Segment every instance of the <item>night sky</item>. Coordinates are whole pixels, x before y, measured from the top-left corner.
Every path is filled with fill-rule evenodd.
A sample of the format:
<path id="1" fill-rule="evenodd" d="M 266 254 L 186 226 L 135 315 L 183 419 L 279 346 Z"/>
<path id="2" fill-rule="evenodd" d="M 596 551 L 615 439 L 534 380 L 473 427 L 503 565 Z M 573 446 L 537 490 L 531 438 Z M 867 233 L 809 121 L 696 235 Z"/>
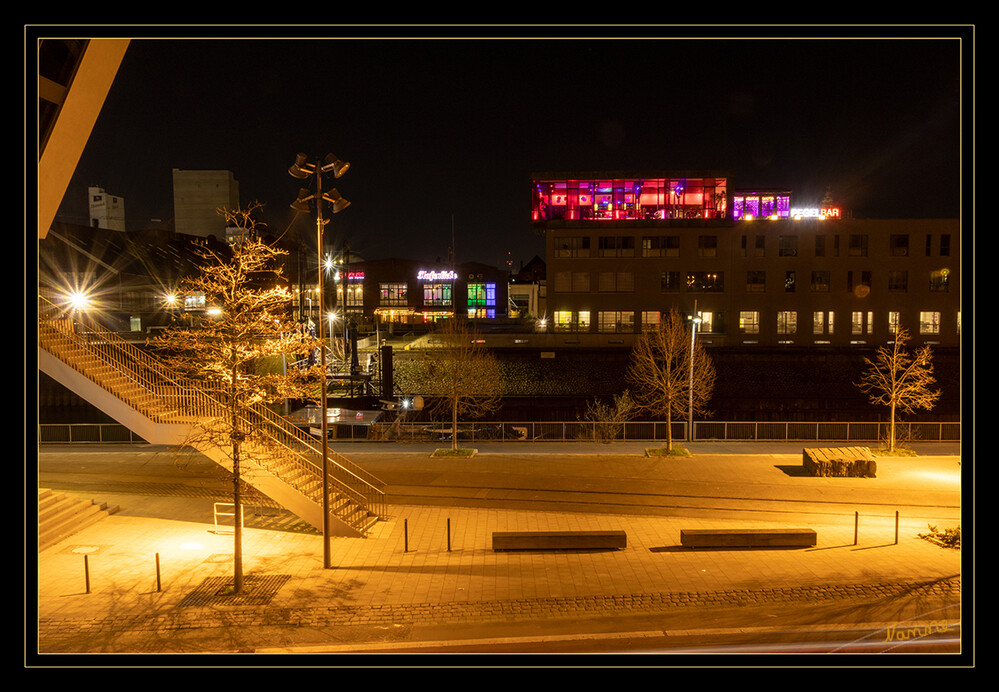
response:
<path id="1" fill-rule="evenodd" d="M 353 205 L 333 218 L 326 232 L 366 258 L 402 257 L 428 261 L 447 257 L 453 228 L 457 262 L 526 262 L 544 249 L 528 225 L 529 177 L 535 171 L 662 170 L 720 170 L 728 172 L 730 189 L 773 186 L 791 189 L 798 204 L 817 203 L 828 187 L 837 203 L 864 218 L 956 217 L 961 209 L 962 92 L 969 81 L 958 30 L 853 32 L 864 38 L 828 37 L 768 39 L 713 28 L 679 33 L 644 27 L 615 31 L 645 37 L 616 39 L 604 28 L 560 30 L 531 27 L 522 38 L 507 39 L 514 29 L 450 29 L 458 38 L 432 38 L 429 29 L 369 28 L 312 33 L 332 38 L 280 38 L 271 28 L 263 38 L 207 38 L 154 36 L 133 39 L 64 201 L 59 219 L 86 224 L 86 186 L 96 185 L 124 199 L 130 229 L 172 217 L 172 168 L 232 170 L 244 202 L 264 203 L 264 219 L 274 234 L 297 233 L 314 240 L 315 217 L 295 219 L 290 206 L 301 184 L 286 172 L 299 151 L 314 160 L 332 152 L 353 165 L 334 185 Z"/>

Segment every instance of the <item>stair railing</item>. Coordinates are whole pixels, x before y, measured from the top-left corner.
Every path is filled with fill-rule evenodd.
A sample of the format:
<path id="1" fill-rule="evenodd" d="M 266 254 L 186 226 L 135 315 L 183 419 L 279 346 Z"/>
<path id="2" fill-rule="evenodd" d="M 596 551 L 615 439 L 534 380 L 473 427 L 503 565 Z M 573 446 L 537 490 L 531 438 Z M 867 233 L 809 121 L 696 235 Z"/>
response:
<path id="1" fill-rule="evenodd" d="M 179 418 L 201 419 L 223 417 L 227 411 L 221 391 L 203 384 L 176 379 L 163 362 L 91 320 L 78 320 L 39 294 L 39 336 L 42 346 L 84 375 L 154 421 L 160 423 L 177 423 Z M 320 479 L 322 473 L 321 452 L 317 440 L 261 403 L 248 407 L 243 414 L 245 424 L 266 431 L 271 446 L 275 444 L 287 453 L 280 457 L 283 464 L 291 464 Z M 338 453 L 328 449 L 331 495 L 343 495 L 379 517 L 385 517 L 384 483 Z M 272 463 L 270 470 L 280 476 L 278 467 Z"/>

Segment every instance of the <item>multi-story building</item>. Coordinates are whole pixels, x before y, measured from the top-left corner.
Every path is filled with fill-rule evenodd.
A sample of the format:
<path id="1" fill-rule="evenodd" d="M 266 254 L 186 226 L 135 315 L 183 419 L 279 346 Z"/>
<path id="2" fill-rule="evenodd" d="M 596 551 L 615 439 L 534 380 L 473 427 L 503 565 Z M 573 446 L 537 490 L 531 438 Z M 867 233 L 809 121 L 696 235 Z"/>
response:
<path id="1" fill-rule="evenodd" d="M 700 318 L 699 339 L 710 345 L 876 346 L 888 342 L 899 325 L 906 328 L 915 342 L 957 347 L 960 334 L 960 223 L 957 219 L 883 220 L 858 219 L 830 204 L 800 209 L 785 190 L 733 190 L 726 176 L 718 174 L 619 174 L 536 174 L 532 180 L 532 223 L 546 236 L 548 312 L 553 332 L 572 334 L 576 344 L 630 344 L 637 333 L 656 324 L 671 307 Z"/>
<path id="2" fill-rule="evenodd" d="M 88 187 L 90 227 L 106 229 L 122 232 L 126 230 L 125 224 L 124 201 L 121 197 L 109 194 L 100 187 Z"/>
<path id="3" fill-rule="evenodd" d="M 205 237 L 210 235 L 220 240 L 226 241 L 229 234 L 225 218 L 218 213 L 221 208 L 235 209 L 239 207 L 239 185 L 230 171 L 218 170 L 187 170 L 173 169 L 173 180 L 175 231 L 180 234 Z"/>

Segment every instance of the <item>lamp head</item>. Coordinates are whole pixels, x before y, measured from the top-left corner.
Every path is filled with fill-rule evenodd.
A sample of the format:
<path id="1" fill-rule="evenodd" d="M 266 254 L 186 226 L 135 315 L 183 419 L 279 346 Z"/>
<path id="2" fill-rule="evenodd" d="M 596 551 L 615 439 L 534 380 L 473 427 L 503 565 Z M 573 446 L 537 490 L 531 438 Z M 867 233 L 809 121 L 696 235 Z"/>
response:
<path id="1" fill-rule="evenodd" d="M 341 196 L 337 189 L 334 188 L 323 195 L 324 199 L 325 199 L 332 204 L 332 213 L 338 213 L 349 206 L 350 202 Z"/>
<path id="2" fill-rule="evenodd" d="M 301 153 L 297 155 L 295 163 L 289 168 L 289 174 L 298 179 L 305 179 L 311 175 L 311 171 L 308 170 L 306 161 L 307 159 L 307 154 Z"/>
<path id="3" fill-rule="evenodd" d="M 301 212 L 308 212 L 310 209 L 308 202 L 314 197 L 308 189 L 302 188 L 299 193 L 298 198 L 290 205 L 292 209 Z"/>
<path id="4" fill-rule="evenodd" d="M 350 168 L 350 163 L 342 161 L 330 152 L 325 159 L 325 162 L 321 169 L 322 172 L 333 172 L 335 178 L 339 178 Z"/>

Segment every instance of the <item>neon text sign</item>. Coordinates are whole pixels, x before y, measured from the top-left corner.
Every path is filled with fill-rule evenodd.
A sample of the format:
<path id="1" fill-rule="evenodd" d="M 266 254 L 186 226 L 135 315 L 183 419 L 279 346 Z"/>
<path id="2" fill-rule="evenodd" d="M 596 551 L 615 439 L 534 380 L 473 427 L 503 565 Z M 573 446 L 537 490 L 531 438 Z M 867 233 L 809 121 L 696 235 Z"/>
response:
<path id="1" fill-rule="evenodd" d="M 839 218 L 841 215 L 839 208 L 831 207 L 812 207 L 808 208 L 793 208 L 791 214 L 793 218 Z"/>
<path id="2" fill-rule="evenodd" d="M 417 275 L 417 280 L 430 281 L 440 281 L 457 280 L 457 274 L 454 270 L 444 271 L 438 271 L 420 270 Z"/>

